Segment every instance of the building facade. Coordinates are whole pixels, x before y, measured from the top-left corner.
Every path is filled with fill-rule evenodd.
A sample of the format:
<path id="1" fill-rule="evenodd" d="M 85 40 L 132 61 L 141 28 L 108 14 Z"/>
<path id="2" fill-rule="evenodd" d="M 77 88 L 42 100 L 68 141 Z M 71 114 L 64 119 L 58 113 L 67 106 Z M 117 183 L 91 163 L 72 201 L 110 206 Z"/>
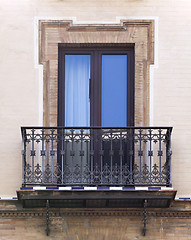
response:
<path id="1" fill-rule="evenodd" d="M 191 34 L 189 30 L 191 4 L 189 0 L 179 1 L 154 1 L 149 0 L 137 1 L 77 1 L 20 1 L 1 1 L 1 89 L 0 119 L 1 123 L 0 198 L 0 239 L 43 239 L 47 238 L 60 239 L 190 239 L 191 231 L 191 202 L 190 125 L 190 86 Z"/>

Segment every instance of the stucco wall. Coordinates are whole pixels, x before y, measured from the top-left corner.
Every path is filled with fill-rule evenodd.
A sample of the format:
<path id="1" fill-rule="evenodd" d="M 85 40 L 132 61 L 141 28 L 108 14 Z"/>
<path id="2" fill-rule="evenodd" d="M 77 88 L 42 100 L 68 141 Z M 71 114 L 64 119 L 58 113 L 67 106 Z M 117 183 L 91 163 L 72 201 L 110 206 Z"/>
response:
<path id="1" fill-rule="evenodd" d="M 191 126 L 190 122 L 191 118 L 191 83 L 190 79 L 191 71 L 190 65 L 191 55 L 191 33 L 189 26 L 191 19 L 191 0 L 185 0 L 180 1 L 164 0 L 159 1 L 147 0 L 123 0 L 117 1 L 99 0 L 77 0 L 73 1 L 69 0 L 57 0 L 52 1 L 48 0 L 16 0 L 12 1 L 8 0 L 0 0 L 0 9 L 1 13 L 0 18 L 1 23 L 0 28 L 0 47 L 1 51 L 0 70 L 1 87 L 0 88 L 0 122 L 1 126 L 0 151 L 0 196 L 16 196 L 15 190 L 21 186 L 21 141 L 20 126 L 25 125 L 41 125 L 43 113 L 42 104 L 43 99 L 42 86 L 42 69 L 38 64 L 38 27 L 36 24 L 38 19 L 57 19 L 74 20 L 74 23 L 119 23 L 119 19 L 128 19 L 132 18 L 145 19 L 151 19 L 155 20 L 155 65 L 151 67 L 150 86 L 150 125 L 156 126 L 161 125 L 174 127 L 172 138 L 172 148 L 173 152 L 172 165 L 172 178 L 173 188 L 178 190 L 178 196 L 191 196 L 191 178 L 190 174 L 191 168 L 190 158 L 191 152 Z"/>

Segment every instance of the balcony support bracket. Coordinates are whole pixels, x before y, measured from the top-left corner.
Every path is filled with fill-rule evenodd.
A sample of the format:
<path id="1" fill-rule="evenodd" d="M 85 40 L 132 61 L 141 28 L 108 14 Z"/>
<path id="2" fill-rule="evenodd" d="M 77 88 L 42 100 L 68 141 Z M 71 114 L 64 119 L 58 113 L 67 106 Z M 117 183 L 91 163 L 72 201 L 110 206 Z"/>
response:
<path id="1" fill-rule="evenodd" d="M 143 233 L 142 231 L 143 236 L 146 236 L 146 231 L 147 217 L 147 210 L 148 202 L 145 198 L 144 202 L 143 217 L 143 225 L 144 223 L 143 228 Z"/>
<path id="2" fill-rule="evenodd" d="M 46 234 L 48 237 L 50 232 L 49 223 L 49 200 L 47 200 L 46 205 L 46 228 L 45 232 L 46 230 Z"/>

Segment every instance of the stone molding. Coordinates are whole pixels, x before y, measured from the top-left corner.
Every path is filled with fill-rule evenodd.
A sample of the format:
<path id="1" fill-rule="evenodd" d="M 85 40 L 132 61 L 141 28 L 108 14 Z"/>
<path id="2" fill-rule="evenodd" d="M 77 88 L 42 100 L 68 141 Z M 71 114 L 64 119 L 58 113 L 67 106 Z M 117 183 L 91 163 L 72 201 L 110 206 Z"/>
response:
<path id="1" fill-rule="evenodd" d="M 93 209 L 87 210 L 71 209 L 73 210 L 54 209 L 50 208 L 49 211 L 50 217 L 56 218 L 59 217 L 66 217 L 78 216 L 91 217 L 112 216 L 124 216 L 139 217 L 143 215 L 143 209 L 137 210 L 119 209 L 121 210 L 103 210 Z M 33 209 L 27 210 L 29 209 L 25 210 L 0 210 L 0 217 L 3 218 L 21 218 L 40 217 L 45 218 L 46 216 L 46 209 Z M 147 213 L 148 217 L 158 217 L 179 218 L 190 218 L 191 216 L 191 210 L 187 211 L 181 210 L 177 211 L 173 210 L 168 210 L 164 209 L 156 210 L 147 209 Z"/>
<path id="2" fill-rule="evenodd" d="M 44 112 L 43 117 L 43 124 L 46 126 L 57 126 L 57 87 L 58 65 L 58 44 L 67 43 L 86 43 L 90 44 L 97 43 L 104 44 L 108 43 L 115 44 L 133 44 L 135 51 L 135 125 L 144 126 L 149 125 L 149 107 L 150 95 L 149 97 L 150 83 L 149 76 L 150 64 L 154 64 L 154 20 L 121 20 L 120 24 L 75 24 L 71 21 L 43 20 L 39 20 L 39 63 L 43 65 L 43 79 L 44 83 L 43 96 L 43 108 Z"/>

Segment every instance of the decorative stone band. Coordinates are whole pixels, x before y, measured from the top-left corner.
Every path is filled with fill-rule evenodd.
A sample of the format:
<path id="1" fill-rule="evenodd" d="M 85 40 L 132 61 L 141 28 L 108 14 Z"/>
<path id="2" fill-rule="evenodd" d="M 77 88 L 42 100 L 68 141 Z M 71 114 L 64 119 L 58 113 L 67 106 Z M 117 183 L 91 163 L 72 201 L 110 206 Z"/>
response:
<path id="1" fill-rule="evenodd" d="M 73 216 L 78 217 L 80 216 L 85 217 L 83 216 L 92 217 L 90 216 L 95 217 L 101 216 L 99 217 L 107 216 L 111 217 L 112 216 L 119 216 L 142 217 L 143 214 L 142 209 L 135 210 L 125 209 L 113 209 L 105 210 L 101 209 L 91 210 L 88 209 L 84 211 L 84 209 L 65 209 L 64 211 L 59 209 L 54 209 L 54 211 L 50 211 L 50 217 L 65 217 L 69 216 L 69 217 Z M 34 209 L 28 210 L 30 209 L 16 210 L 10 210 L 6 209 L 8 210 L 0 211 L 0 217 L 5 218 L 20 218 L 27 217 L 25 218 L 34 217 L 38 217 L 45 218 L 46 216 L 46 212 L 42 209 Z M 150 210 L 147 213 L 148 217 L 162 217 L 179 218 L 183 218 L 190 219 L 191 215 L 191 211 L 186 211 L 174 210 L 174 211 L 166 209 L 160 210 L 162 209 L 155 209 L 154 211 Z"/>
<path id="2" fill-rule="evenodd" d="M 71 186 L 65 187 L 55 187 L 43 186 L 45 187 L 40 186 L 38 187 L 21 187 L 20 190 L 58 190 L 67 191 L 74 190 L 86 190 L 91 191 L 102 190 L 107 191 L 105 190 L 112 191 L 131 191 L 142 191 L 140 190 L 147 191 L 151 191 L 169 190 L 173 190 L 173 188 L 167 187 L 104 187 L 100 186 L 96 187 L 75 187 Z"/>
<path id="3" fill-rule="evenodd" d="M 0 200 L 18 200 L 18 198 L 16 197 L 0 197 Z M 184 201 L 191 200 L 191 197 L 177 197 L 179 198 L 175 198 L 175 200 L 180 200 Z M 167 190 L 168 190 L 168 189 L 167 188 Z"/>
<path id="4" fill-rule="evenodd" d="M 0 197 L 0 200 L 17 200 L 19 198 L 15 197 Z"/>
<path id="5" fill-rule="evenodd" d="M 180 200 L 185 201 L 183 200 L 187 201 L 185 200 L 191 200 L 191 197 L 178 197 L 174 199 L 176 200 Z"/>
<path id="6" fill-rule="evenodd" d="M 105 190 L 112 191 L 134 191 L 165 191 L 163 190 L 169 191 L 174 189 L 170 187 L 100 187 L 102 186 L 94 187 L 75 187 L 71 186 L 63 187 L 59 187 L 41 186 L 37 186 L 35 187 L 21 187 L 20 190 L 40 190 L 44 191 L 49 190 L 54 190 L 59 191 L 57 190 L 64 191 L 81 191 L 79 190 L 85 191 L 87 190 L 90 191 L 102 190 L 107 191 Z M 19 198 L 15 197 L 0 197 L 0 200 L 16 200 Z M 191 197 L 176 197 L 175 200 L 183 200 L 181 201 L 191 200 Z"/>

